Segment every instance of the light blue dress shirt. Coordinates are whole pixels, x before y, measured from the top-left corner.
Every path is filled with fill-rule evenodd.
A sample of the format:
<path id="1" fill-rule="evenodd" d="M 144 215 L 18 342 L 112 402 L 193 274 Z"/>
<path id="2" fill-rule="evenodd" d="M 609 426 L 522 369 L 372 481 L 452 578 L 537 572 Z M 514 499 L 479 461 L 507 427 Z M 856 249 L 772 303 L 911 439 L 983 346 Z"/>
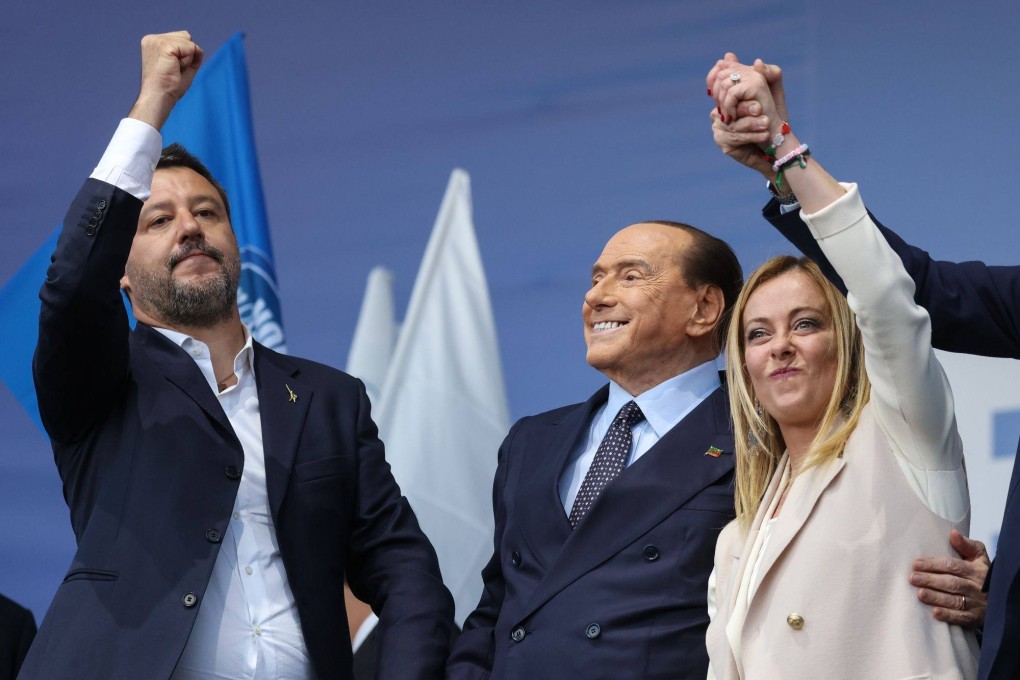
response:
<path id="1" fill-rule="evenodd" d="M 597 449 L 619 411 L 630 400 L 636 401 L 646 419 L 634 427 L 632 445 L 627 467 L 637 460 L 688 414 L 721 385 L 716 361 L 705 363 L 666 381 L 635 397 L 610 380 L 608 401 L 594 415 L 587 434 L 572 455 L 559 482 L 559 493 L 565 512 L 569 514 L 584 478 L 592 464 Z"/>

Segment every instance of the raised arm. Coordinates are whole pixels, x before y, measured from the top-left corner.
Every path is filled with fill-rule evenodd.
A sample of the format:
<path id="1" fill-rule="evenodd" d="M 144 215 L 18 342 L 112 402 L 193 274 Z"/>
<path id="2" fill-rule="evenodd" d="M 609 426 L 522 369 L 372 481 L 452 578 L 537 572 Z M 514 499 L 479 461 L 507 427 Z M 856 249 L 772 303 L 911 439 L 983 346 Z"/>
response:
<path id="1" fill-rule="evenodd" d="M 68 210 L 42 291 L 39 334 L 33 365 L 41 417 L 52 439 L 66 443 L 79 440 L 118 398 L 126 384 L 128 367 L 128 321 L 119 289 L 142 203 L 148 196 L 153 167 L 159 155 L 161 141 L 158 132 L 175 104 L 189 87 L 202 60 L 202 52 L 185 31 L 142 38 L 142 77 L 138 98 L 91 178 L 87 180 Z"/>
<path id="2" fill-rule="evenodd" d="M 871 381 L 876 414 L 892 443 L 911 486 L 932 510 L 953 521 L 963 518 L 969 506 L 962 468 L 962 448 L 956 431 L 952 397 L 948 382 L 932 351 L 929 316 L 913 300 L 913 281 L 866 211 L 855 186 L 838 184 L 820 165 L 786 122 L 774 97 L 763 69 L 745 66 L 728 59 L 714 69 L 712 89 L 717 108 L 713 113 L 715 136 L 737 119 L 739 103 L 756 101 L 769 123 L 768 141 L 758 144 L 760 154 L 771 156 L 777 190 L 795 194 L 815 241 L 847 286 L 849 304 L 854 311 L 864 339 L 865 361 Z"/>

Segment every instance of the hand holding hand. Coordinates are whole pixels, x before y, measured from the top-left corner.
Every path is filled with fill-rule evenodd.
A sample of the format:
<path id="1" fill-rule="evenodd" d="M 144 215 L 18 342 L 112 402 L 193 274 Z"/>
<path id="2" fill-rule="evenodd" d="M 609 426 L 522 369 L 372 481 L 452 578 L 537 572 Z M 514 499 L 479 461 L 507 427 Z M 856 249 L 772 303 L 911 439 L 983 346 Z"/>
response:
<path id="1" fill-rule="evenodd" d="M 143 121 L 160 130 L 174 106 L 189 88 L 203 60 L 203 50 L 192 41 L 190 34 L 186 30 L 162 34 L 144 36 L 141 41 L 142 63 L 141 85 L 138 97 L 128 116 Z"/>
<path id="2" fill-rule="evenodd" d="M 760 58 L 750 67 L 740 63 L 735 54 L 728 53 L 710 69 L 706 80 L 707 90 L 718 105 L 711 112 L 714 141 L 726 155 L 759 172 L 771 181 L 775 181 L 775 174 L 762 152 L 788 118 L 782 81 L 782 71 L 778 66 L 765 64 Z"/>
<path id="3" fill-rule="evenodd" d="M 933 607 L 934 619 L 968 628 L 975 628 L 983 625 L 987 603 L 987 595 L 981 590 L 991 564 L 983 543 L 964 536 L 954 529 L 950 535 L 950 543 L 960 555 L 960 559 L 948 557 L 919 559 L 914 562 L 914 571 L 910 576 L 910 583 L 919 588 L 918 597 L 922 602 Z"/>

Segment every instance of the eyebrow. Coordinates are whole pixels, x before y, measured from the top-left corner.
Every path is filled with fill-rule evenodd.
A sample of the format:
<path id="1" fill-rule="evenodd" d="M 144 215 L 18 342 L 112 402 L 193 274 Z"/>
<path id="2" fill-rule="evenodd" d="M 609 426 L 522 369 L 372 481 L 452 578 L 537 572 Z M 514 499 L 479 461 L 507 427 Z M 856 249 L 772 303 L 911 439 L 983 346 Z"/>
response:
<path id="1" fill-rule="evenodd" d="M 823 317 L 828 317 L 828 315 L 821 309 L 809 306 L 803 306 L 790 310 L 789 317 L 794 317 L 806 311 L 815 313 Z M 744 322 L 745 327 L 753 323 L 768 323 L 769 319 L 762 317 L 758 317 L 749 319 Z"/>
<path id="2" fill-rule="evenodd" d="M 653 269 L 650 263 L 642 259 L 636 258 L 632 258 L 615 262 L 611 268 L 618 271 L 624 269 L 637 268 L 650 273 Z M 607 268 L 597 263 L 592 267 L 592 275 L 605 271 Z"/>
<path id="3" fill-rule="evenodd" d="M 207 202 L 215 203 L 218 207 L 223 208 L 222 200 L 216 196 L 209 194 L 201 194 L 193 197 L 190 201 L 191 205 L 195 205 Z M 156 203 L 152 203 L 146 202 L 143 207 L 142 212 L 144 214 L 167 209 L 173 205 L 173 201 L 161 201 Z"/>

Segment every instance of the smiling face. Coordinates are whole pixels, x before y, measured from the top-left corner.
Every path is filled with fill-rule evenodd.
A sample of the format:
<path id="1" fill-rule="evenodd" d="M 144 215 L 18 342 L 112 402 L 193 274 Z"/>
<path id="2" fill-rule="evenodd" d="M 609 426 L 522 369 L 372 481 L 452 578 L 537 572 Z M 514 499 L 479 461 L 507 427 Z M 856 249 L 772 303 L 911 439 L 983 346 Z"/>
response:
<path id="1" fill-rule="evenodd" d="M 151 196 L 143 206 L 121 284 L 128 293 L 137 317 L 148 324 L 171 328 L 210 327 L 237 316 L 237 287 L 240 276 L 240 260 L 238 246 L 223 202 L 215 188 L 203 177 L 189 168 L 173 167 L 159 170 L 154 174 Z"/>
<path id="2" fill-rule="evenodd" d="M 817 428 L 832 397 L 836 381 L 838 361 L 832 315 L 825 297 L 817 284 L 801 271 L 793 269 L 760 285 L 749 297 L 740 321 L 744 350 L 744 366 L 753 387 L 754 395 L 783 431 L 793 428 Z"/>
<path id="3" fill-rule="evenodd" d="M 715 318 L 706 324 L 704 310 L 698 307 L 705 295 L 704 287 L 695 290 L 686 284 L 681 264 L 681 254 L 693 238 L 683 230 L 659 224 L 642 223 L 630 226 L 617 233 L 608 243 L 593 268 L 592 285 L 585 297 L 582 311 L 588 363 L 635 395 L 712 358 L 711 348 L 706 359 L 705 345 L 711 346 L 711 333 Z"/>

